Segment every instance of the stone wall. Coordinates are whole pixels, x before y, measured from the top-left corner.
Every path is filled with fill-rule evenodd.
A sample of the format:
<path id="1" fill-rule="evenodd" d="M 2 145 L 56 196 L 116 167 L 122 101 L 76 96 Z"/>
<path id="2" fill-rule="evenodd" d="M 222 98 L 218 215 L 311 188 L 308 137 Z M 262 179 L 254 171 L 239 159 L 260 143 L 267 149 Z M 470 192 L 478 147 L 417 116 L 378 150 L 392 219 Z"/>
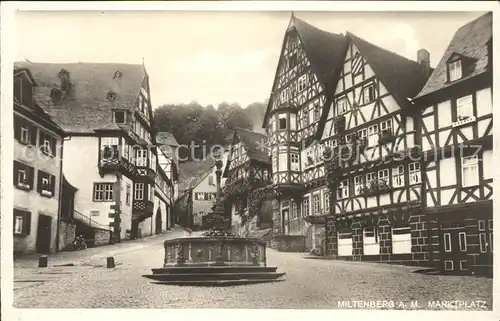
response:
<path id="1" fill-rule="evenodd" d="M 95 229 L 95 241 L 94 246 L 99 246 L 106 245 L 110 243 L 110 231 L 98 229 Z"/>
<path id="2" fill-rule="evenodd" d="M 281 252 L 306 252 L 306 240 L 304 235 L 274 235 L 270 241 L 270 248 L 277 250 Z"/>
<path id="3" fill-rule="evenodd" d="M 60 234 L 58 247 L 60 251 L 64 250 L 68 250 L 72 249 L 72 243 L 76 235 L 76 224 L 71 223 L 63 221 L 60 221 L 59 232 Z"/>

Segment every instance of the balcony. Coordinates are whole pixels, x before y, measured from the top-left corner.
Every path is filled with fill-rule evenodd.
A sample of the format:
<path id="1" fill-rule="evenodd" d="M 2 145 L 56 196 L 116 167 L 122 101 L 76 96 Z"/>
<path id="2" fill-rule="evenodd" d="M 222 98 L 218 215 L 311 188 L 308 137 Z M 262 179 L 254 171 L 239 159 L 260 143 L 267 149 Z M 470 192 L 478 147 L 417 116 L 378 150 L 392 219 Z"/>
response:
<path id="1" fill-rule="evenodd" d="M 107 173 L 111 173 L 120 172 L 126 176 L 131 177 L 135 174 L 135 169 L 133 164 L 123 157 L 114 157 L 112 158 L 101 158 L 100 161 L 99 171 L 102 176 Z"/>
<path id="2" fill-rule="evenodd" d="M 152 216 L 153 214 L 154 205 L 152 201 L 146 200 L 134 200 L 133 203 L 132 219 L 142 221 Z"/>

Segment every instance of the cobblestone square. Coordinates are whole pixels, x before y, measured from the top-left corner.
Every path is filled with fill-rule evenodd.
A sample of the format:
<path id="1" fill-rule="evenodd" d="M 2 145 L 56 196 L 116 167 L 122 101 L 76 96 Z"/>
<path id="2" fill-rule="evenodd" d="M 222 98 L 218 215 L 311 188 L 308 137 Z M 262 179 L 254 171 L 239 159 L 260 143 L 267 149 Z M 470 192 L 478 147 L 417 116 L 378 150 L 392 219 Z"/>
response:
<path id="1" fill-rule="evenodd" d="M 42 272 L 26 263 L 16 263 L 15 276 L 14 307 L 19 308 L 250 308 L 254 309 L 285 308 L 308 309 L 371 308 L 381 309 L 492 310 L 492 279 L 474 277 L 440 276 L 411 273 L 414 268 L 392 265 L 326 260 L 305 259 L 302 253 L 284 253 L 267 249 L 268 265 L 278 266 L 278 271 L 286 272 L 283 281 L 272 283 L 226 287 L 185 287 L 153 284 L 141 275 L 150 273 L 150 269 L 162 266 L 164 257 L 163 240 L 168 237 L 163 235 L 141 242 L 104 247 L 92 254 L 86 259 L 83 255 L 85 251 L 68 253 L 64 259 L 56 259 L 57 265 L 75 261 L 75 266 L 50 267 Z M 113 255 L 118 263 L 115 269 L 106 269 L 106 255 Z M 21 280 L 33 280 L 38 282 L 18 282 Z M 55 264 L 53 258 L 50 263 Z"/>

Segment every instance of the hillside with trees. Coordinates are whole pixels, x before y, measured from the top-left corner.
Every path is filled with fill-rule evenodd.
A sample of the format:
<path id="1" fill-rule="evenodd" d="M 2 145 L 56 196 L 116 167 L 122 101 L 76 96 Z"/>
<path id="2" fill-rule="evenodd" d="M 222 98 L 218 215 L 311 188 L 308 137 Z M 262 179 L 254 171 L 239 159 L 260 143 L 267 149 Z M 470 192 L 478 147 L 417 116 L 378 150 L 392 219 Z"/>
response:
<path id="1" fill-rule="evenodd" d="M 207 151 L 211 146 L 218 145 L 224 145 L 229 143 L 230 135 L 236 127 L 263 132 L 262 125 L 263 118 L 267 104 L 265 103 L 252 103 L 246 108 L 242 108 L 239 104 L 222 102 L 216 109 L 213 105 L 203 106 L 196 102 L 192 102 L 187 104 L 168 104 L 160 106 L 154 110 L 154 120 L 157 127 L 160 131 L 165 131 L 173 133 L 179 144 L 190 146 L 192 141 L 198 145 L 206 144 Z M 180 157 L 186 158 L 191 158 L 190 152 L 185 148 L 180 150 Z M 195 157 L 202 157 L 203 149 L 199 147 L 194 150 Z"/>

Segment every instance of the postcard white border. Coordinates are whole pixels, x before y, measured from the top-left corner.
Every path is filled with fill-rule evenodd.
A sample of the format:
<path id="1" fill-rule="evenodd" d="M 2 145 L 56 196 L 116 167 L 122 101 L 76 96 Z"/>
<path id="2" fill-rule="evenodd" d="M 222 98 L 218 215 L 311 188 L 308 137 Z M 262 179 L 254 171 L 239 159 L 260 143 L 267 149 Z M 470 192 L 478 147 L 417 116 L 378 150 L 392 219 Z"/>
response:
<path id="1" fill-rule="evenodd" d="M 265 318 L 283 318 L 287 320 L 322 319 L 320 320 L 366 318 L 372 320 L 398 320 L 402 318 L 420 320 L 426 318 L 477 320 L 498 320 L 498 301 L 494 298 L 494 312 L 416 311 L 337 310 L 239 310 L 207 309 L 200 310 L 188 309 L 171 309 L 167 311 L 160 309 L 54 309 L 50 310 L 38 309 L 12 309 L 13 282 L 12 237 L 12 190 L 11 186 L 13 145 L 12 140 L 12 88 L 13 56 L 12 51 L 14 14 L 15 10 L 28 11 L 73 11 L 77 10 L 148 11 L 168 10 L 173 11 L 316 11 L 494 11 L 494 35 L 498 27 L 498 4 L 494 1 L 440 1 L 433 2 L 421 1 L 303 1 L 200 1 L 186 2 L 182 1 L 162 2 L 134 1 L 126 2 L 41 2 L 1 2 L 1 88 L 0 93 L 2 106 L 1 121 L 1 183 L 1 210 L 4 214 L 1 219 L 2 279 L 1 277 L 2 314 L 5 319 L 34 320 L 54 319 L 63 320 L 122 320 L 159 319 L 163 320 L 198 318 L 204 319 L 221 318 L 235 318 L 239 320 L 253 320 Z M 494 62 L 494 106 L 499 101 L 498 86 L 499 81 L 498 66 Z M 495 187 L 494 196 L 494 225 L 498 227 L 497 206 L 500 192 Z M 499 140 L 495 139 L 494 158 L 500 159 L 498 152 L 500 145 Z M 499 271 L 499 259 L 497 254 L 494 258 L 495 273 Z M 500 123 L 500 112 L 496 110 L 494 124 Z M 494 57 L 499 49 L 499 42 L 494 40 Z M 498 277 L 494 281 L 494 293 L 498 293 Z M 499 249 L 500 241 L 495 233 L 495 248 Z M 494 179 L 500 179 L 500 169 Z M 498 134 L 498 129 L 494 125 L 494 133 Z"/>

